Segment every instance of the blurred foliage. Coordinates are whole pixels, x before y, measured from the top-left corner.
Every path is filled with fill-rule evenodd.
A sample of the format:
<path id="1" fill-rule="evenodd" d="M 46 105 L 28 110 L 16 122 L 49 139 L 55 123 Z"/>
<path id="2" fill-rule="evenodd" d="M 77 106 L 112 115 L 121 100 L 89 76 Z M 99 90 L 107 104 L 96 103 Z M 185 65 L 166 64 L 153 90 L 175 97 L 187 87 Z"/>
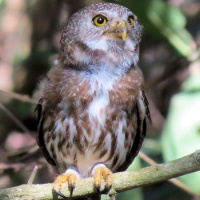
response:
<path id="1" fill-rule="evenodd" d="M 200 2 L 195 0 L 143 0 L 139 1 L 133 0 L 108 0 L 108 2 L 118 3 L 126 6 L 136 14 L 144 28 L 141 46 L 140 66 L 144 72 L 147 93 L 150 100 L 150 107 L 153 121 L 153 125 L 148 127 L 147 138 L 144 143 L 142 150 L 157 162 L 169 161 L 185 155 L 199 148 L 200 144 L 200 73 L 199 49 L 200 43 Z M 102 0 L 35 0 L 31 1 L 19 0 L 0 0 L 0 90 L 12 91 L 38 99 L 37 85 L 46 75 L 58 53 L 61 30 L 66 20 L 70 15 L 84 6 L 91 3 L 99 2 Z M 9 187 L 26 183 L 35 163 L 40 167 L 35 183 L 52 182 L 56 174 L 55 170 L 48 165 L 40 153 L 26 145 L 35 145 L 35 136 L 36 132 L 35 119 L 33 113 L 35 104 L 25 102 L 21 99 L 13 100 L 10 94 L 0 93 L 0 102 L 9 110 L 29 129 L 27 133 L 8 117 L 6 113 L 0 110 L 0 187 Z M 116 199 L 153 200 L 173 200 L 178 199 L 187 200 L 193 198 L 184 191 L 169 183 L 165 182 L 140 189 L 132 190 L 118 195 Z M 200 173 L 179 177 L 188 186 L 197 193 L 199 193 Z M 136 159 L 130 170 L 148 165 Z M 8 165 L 8 169 L 1 168 L 4 163 Z M 16 153 L 19 157 L 13 159 L 12 155 Z M 16 167 L 11 167 L 14 162 Z"/>
<path id="2" fill-rule="evenodd" d="M 0 18 L 2 14 L 2 12 L 5 6 L 5 1 L 4 0 L 0 0 Z M 0 19 L 1 19 L 1 18 Z"/>
<path id="3" fill-rule="evenodd" d="M 162 143 L 162 148 L 163 154 L 165 161 L 172 160 L 183 156 L 191 153 L 198 149 L 200 145 L 200 117 L 199 113 L 200 109 L 200 71 L 199 73 L 189 77 L 185 82 L 183 86 L 183 91 L 178 94 L 174 95 L 172 99 L 167 120 L 165 126 L 163 130 Z M 199 194 L 200 194 L 200 173 L 195 173 L 187 175 L 180 177 L 180 178 L 186 185 Z"/>
<path id="4" fill-rule="evenodd" d="M 191 76 L 184 82 L 182 86 L 183 90 L 184 91 L 189 93 L 196 92 L 198 92 L 196 93 L 200 92 L 200 72 L 197 72 L 197 73 Z M 197 63 L 200 65 L 200 62 Z"/>
<path id="5" fill-rule="evenodd" d="M 119 3 L 126 6 L 131 10 L 139 17 L 139 21 L 144 25 L 145 32 L 155 38 L 155 35 L 157 39 L 164 39 L 168 41 L 177 51 L 179 53 L 184 56 L 189 56 L 195 49 L 196 45 L 192 38 L 190 33 L 185 29 L 186 23 L 186 18 L 180 10 L 180 9 L 171 5 L 165 1 L 157 0 L 148 0 L 138 1 L 134 0 L 118 1 L 116 0 L 111 2 Z"/>

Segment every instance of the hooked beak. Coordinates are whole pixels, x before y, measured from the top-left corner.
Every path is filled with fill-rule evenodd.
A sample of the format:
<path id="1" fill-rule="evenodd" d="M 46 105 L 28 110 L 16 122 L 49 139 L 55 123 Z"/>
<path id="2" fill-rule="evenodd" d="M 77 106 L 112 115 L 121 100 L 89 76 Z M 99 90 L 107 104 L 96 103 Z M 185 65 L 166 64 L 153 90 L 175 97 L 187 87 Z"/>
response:
<path id="1" fill-rule="evenodd" d="M 119 21 L 121 22 L 114 22 L 116 23 L 112 26 L 111 27 L 111 28 L 104 33 L 106 35 L 111 37 L 118 38 L 124 40 L 126 39 L 127 35 L 127 26 L 125 22 L 123 21 Z"/>

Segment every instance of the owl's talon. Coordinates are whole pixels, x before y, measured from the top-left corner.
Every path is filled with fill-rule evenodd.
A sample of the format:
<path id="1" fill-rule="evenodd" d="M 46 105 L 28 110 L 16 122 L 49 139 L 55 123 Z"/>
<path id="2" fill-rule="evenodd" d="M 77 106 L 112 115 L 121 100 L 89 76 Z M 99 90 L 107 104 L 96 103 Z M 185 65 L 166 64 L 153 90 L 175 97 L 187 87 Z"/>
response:
<path id="1" fill-rule="evenodd" d="M 75 185 L 71 185 L 68 183 L 69 184 L 68 187 L 68 188 L 70 192 L 70 196 L 72 196 L 72 194 L 75 188 Z"/>
<path id="2" fill-rule="evenodd" d="M 68 182 L 68 188 L 70 192 L 70 195 L 72 195 L 73 191 L 74 190 L 77 179 L 79 179 L 79 176 L 77 172 L 73 170 L 69 169 L 71 170 L 67 170 L 64 174 L 59 175 L 56 179 L 53 184 L 53 190 L 57 192 L 56 193 L 60 196 L 64 198 L 66 198 L 66 196 L 61 193 L 61 188 L 63 183 Z"/>
<path id="3" fill-rule="evenodd" d="M 57 194 L 63 198 L 68 198 L 58 189 L 55 190 Z"/>
<path id="4" fill-rule="evenodd" d="M 112 179 L 110 175 L 112 175 L 112 173 L 106 166 L 102 164 L 98 164 L 98 165 L 94 167 L 93 171 L 94 173 L 93 172 L 94 182 L 94 186 L 96 189 L 96 190 L 100 192 L 101 184 L 103 179 L 105 182 L 105 190 L 109 190 L 112 186 Z"/>

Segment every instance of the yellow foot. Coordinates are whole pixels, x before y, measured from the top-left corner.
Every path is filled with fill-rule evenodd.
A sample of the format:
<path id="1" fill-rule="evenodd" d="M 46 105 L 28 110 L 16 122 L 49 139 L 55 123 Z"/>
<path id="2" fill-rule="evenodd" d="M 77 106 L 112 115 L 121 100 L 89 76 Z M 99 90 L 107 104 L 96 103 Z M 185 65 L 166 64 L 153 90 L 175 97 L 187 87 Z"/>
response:
<path id="1" fill-rule="evenodd" d="M 64 198 L 66 197 L 61 193 L 61 188 L 63 183 L 68 182 L 68 188 L 70 192 L 71 196 L 72 194 L 72 193 L 75 187 L 76 181 L 80 178 L 78 173 L 77 171 L 72 169 L 68 169 L 65 173 L 62 174 L 57 177 L 53 184 L 53 190 L 57 192 L 57 194 Z"/>
<path id="2" fill-rule="evenodd" d="M 100 189 L 102 181 L 103 179 L 105 182 L 105 189 L 108 190 L 111 188 L 112 184 L 112 179 L 110 175 L 113 173 L 103 164 L 97 164 L 93 169 L 94 185 L 95 188 L 99 191 L 100 191 Z"/>

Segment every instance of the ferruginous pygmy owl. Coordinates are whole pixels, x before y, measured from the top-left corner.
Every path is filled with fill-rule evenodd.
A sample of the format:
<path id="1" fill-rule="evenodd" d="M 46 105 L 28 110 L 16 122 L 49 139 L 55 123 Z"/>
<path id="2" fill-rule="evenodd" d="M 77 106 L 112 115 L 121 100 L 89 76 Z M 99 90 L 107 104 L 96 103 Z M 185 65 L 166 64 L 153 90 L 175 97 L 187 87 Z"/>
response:
<path id="1" fill-rule="evenodd" d="M 146 118 L 150 118 L 147 99 L 145 98 L 143 77 L 142 73 L 138 67 L 139 49 L 142 28 L 138 21 L 136 16 L 128 9 L 122 6 L 110 3 L 99 3 L 90 5 L 75 13 L 67 22 L 62 32 L 61 45 L 58 59 L 48 74 L 48 80 L 41 85 L 42 95 L 36 110 L 38 117 L 38 143 L 44 155 L 49 163 L 56 166 L 61 173 L 54 182 L 53 188 L 59 195 L 63 196 L 60 190 L 63 183 L 68 182 L 69 189 L 72 191 L 75 186 L 76 179 L 94 176 L 94 187 L 99 189 L 103 179 L 108 189 L 112 184 L 112 180 L 110 175 L 114 172 L 119 172 L 127 169 L 138 153 L 144 138 L 146 130 Z"/>

